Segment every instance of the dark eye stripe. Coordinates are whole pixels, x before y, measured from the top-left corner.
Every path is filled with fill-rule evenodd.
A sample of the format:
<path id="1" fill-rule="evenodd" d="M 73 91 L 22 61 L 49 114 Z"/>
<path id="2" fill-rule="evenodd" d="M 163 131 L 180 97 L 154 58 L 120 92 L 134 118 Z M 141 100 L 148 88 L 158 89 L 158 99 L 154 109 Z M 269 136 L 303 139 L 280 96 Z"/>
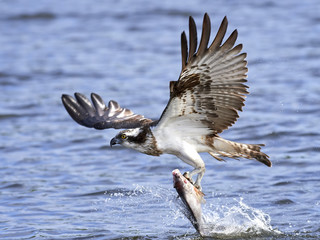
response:
<path id="1" fill-rule="evenodd" d="M 128 143 L 129 142 L 130 142 L 138 144 L 142 144 L 146 141 L 148 137 L 147 135 L 151 133 L 150 128 L 145 128 L 136 136 L 127 136 Z"/>

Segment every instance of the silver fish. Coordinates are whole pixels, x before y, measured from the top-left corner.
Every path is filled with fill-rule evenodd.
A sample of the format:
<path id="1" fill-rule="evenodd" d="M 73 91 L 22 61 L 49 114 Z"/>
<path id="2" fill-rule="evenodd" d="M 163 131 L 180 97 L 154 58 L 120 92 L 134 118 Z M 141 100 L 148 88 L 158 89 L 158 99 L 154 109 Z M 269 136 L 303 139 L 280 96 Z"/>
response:
<path id="1" fill-rule="evenodd" d="M 173 185 L 180 197 L 185 207 L 185 211 L 183 212 L 201 236 L 204 234 L 202 214 L 202 209 L 201 204 L 205 202 L 204 198 L 204 194 L 191 183 L 186 173 L 183 176 L 178 169 L 172 170 L 173 180 Z"/>

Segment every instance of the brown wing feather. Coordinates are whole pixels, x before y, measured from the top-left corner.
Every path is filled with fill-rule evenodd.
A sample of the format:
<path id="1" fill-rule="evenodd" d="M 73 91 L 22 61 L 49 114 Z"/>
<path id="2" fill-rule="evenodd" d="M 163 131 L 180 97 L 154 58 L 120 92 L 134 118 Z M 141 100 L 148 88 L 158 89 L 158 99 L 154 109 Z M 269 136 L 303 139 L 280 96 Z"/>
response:
<path id="1" fill-rule="evenodd" d="M 173 119 L 179 120 L 183 115 L 183 119 L 189 116 L 190 120 L 195 118 L 202 123 L 203 127 L 210 129 L 213 133 L 219 133 L 231 126 L 239 118 L 238 111 L 243 110 L 245 94 L 248 94 L 247 86 L 243 84 L 246 80 L 246 54 L 241 52 L 243 46 L 240 44 L 234 47 L 237 37 L 237 30 L 233 31 L 226 41 L 222 44 L 227 28 L 228 22 L 225 16 L 212 43 L 208 49 L 208 44 L 210 36 L 210 17 L 205 13 L 203 23 L 202 34 L 198 50 L 196 53 L 196 27 L 191 16 L 189 22 L 190 51 L 187 55 L 187 41 L 183 32 L 181 45 L 182 55 L 182 70 L 178 81 L 170 82 L 170 99 L 168 104 L 159 121 L 159 126 L 172 123 Z"/>
<path id="2" fill-rule="evenodd" d="M 79 124 L 90 128 L 101 129 L 111 128 L 120 129 L 135 128 L 153 124 L 155 122 L 150 119 L 145 118 L 144 116 L 135 114 L 130 110 L 125 108 L 121 108 L 117 102 L 111 100 L 108 104 L 108 108 L 102 99 L 98 94 L 92 93 L 91 98 L 92 102 L 82 94 L 78 93 L 75 93 L 75 98 L 65 94 L 62 95 L 62 102 L 70 116 Z"/>
<path id="3" fill-rule="evenodd" d="M 181 50 L 182 66 L 182 70 L 184 69 L 187 63 L 188 58 L 188 54 L 187 39 L 185 33 L 186 32 L 182 32 L 181 37 Z"/>
<path id="4" fill-rule="evenodd" d="M 197 32 L 196 25 L 194 20 L 190 15 L 189 20 L 189 50 L 189 54 L 188 58 L 190 62 L 190 60 L 196 52 L 197 44 Z"/>
<path id="5" fill-rule="evenodd" d="M 228 24 L 228 20 L 227 20 L 226 16 L 225 16 L 222 22 L 216 35 L 214 40 L 213 41 L 210 47 L 208 48 L 212 51 L 213 51 L 220 46 L 222 42 L 226 32 Z"/>
<path id="6" fill-rule="evenodd" d="M 205 13 L 203 22 L 202 33 L 200 42 L 198 52 L 197 50 L 197 55 L 203 55 L 207 49 L 207 47 L 210 37 L 211 30 L 211 26 L 210 19 L 207 13 Z"/>

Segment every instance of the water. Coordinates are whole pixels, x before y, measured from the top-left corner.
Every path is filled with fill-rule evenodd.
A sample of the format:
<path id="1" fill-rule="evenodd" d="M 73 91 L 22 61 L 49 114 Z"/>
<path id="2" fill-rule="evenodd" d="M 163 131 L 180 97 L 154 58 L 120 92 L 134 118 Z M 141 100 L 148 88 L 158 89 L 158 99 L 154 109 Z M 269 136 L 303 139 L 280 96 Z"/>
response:
<path id="1" fill-rule="evenodd" d="M 1 125 L 0 134 L 0 239 L 199 239 L 198 235 L 180 211 L 172 184 L 171 171 L 178 167 L 182 172 L 191 169 L 173 156 L 150 157 L 124 148 L 109 148 L 108 143 L 117 132 L 113 130 L 97 131 L 79 126 L 72 121 L 63 108 L 60 98 L 62 93 L 82 92 L 87 95 L 95 91 L 106 99 L 115 99 L 122 105 L 151 118 L 159 117 L 168 99 L 168 81 L 177 79 L 180 69 L 180 32 L 187 29 L 188 16 L 193 15 L 200 29 L 204 11 L 209 13 L 215 31 L 225 14 L 229 20 L 229 34 L 236 27 L 239 32 L 239 39 L 248 55 L 250 93 L 240 119 L 231 129 L 221 135 L 227 139 L 251 143 L 266 143 L 264 150 L 271 158 L 274 167 L 270 168 L 251 160 L 219 162 L 204 154 L 207 170 L 202 183 L 207 202 L 204 206 L 204 215 L 214 238 L 295 239 L 320 239 L 320 179 L 319 175 L 320 129 L 320 4 L 318 0 L 298 1 L 187 1 L 108 1 L 71 0 L 60 3 L 56 1 L 42 1 L 2 0 L 0 4 L 0 121 Z"/>

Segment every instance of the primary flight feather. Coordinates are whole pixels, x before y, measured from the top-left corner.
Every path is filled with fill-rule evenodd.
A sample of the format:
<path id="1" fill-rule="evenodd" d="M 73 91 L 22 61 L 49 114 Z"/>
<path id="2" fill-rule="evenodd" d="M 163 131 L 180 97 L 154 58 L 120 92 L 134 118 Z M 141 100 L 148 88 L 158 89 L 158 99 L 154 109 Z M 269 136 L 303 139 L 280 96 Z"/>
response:
<path id="1" fill-rule="evenodd" d="M 229 37 L 223 42 L 228 23 L 225 16 L 212 43 L 208 46 L 211 28 L 209 15 L 204 14 L 201 39 L 198 49 L 196 24 L 191 16 L 189 20 L 189 50 L 185 32 L 181 34 L 182 69 L 178 81 L 170 81 L 170 97 L 168 103 L 159 120 L 154 121 L 143 116 L 135 114 L 129 109 L 121 108 L 117 102 L 111 100 L 107 106 L 99 95 L 92 93 L 91 98 L 92 102 L 80 93 L 75 93 L 75 98 L 65 94 L 62 95 L 62 101 L 67 111 L 74 120 L 81 125 L 92 128 L 101 129 L 111 128 L 120 129 L 127 129 L 120 132 L 110 141 L 110 145 L 121 144 L 126 147 L 131 148 L 149 155 L 158 156 L 165 153 L 174 155 L 195 168 L 190 173 L 190 178 L 197 173 L 195 185 L 201 190 L 201 180 L 205 171 L 205 165 L 198 152 L 207 152 L 218 160 L 223 161 L 222 157 L 255 159 L 271 167 L 268 155 L 260 151 L 262 144 L 246 144 L 233 142 L 221 138 L 218 134 L 235 123 L 239 116 L 237 112 L 242 110 L 248 87 L 244 84 L 247 80 L 246 53 L 241 53 L 242 48 L 241 44 L 234 46 L 237 38 L 237 30 L 233 31 Z"/>

